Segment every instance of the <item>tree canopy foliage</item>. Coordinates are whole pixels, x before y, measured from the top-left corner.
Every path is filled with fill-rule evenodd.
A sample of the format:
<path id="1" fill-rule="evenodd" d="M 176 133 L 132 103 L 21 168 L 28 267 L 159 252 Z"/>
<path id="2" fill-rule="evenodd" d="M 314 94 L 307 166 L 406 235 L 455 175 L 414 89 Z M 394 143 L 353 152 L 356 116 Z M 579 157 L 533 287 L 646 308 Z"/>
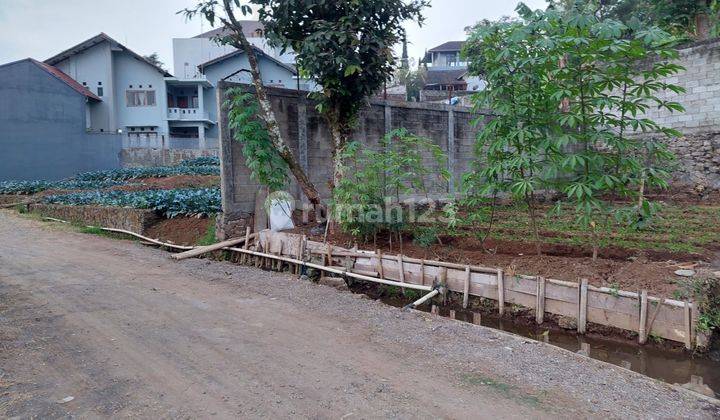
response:
<path id="1" fill-rule="evenodd" d="M 665 187 L 668 174 L 666 162 L 673 157 L 661 142 L 637 134 L 648 133 L 673 137 L 679 134 L 646 117 L 644 113 L 653 107 L 681 113 L 682 105 L 663 99 L 661 93 L 667 91 L 680 93 L 683 89 L 663 80 L 683 69 L 673 62 L 678 53 L 668 46 L 673 39 L 671 35 L 655 26 L 636 30 L 614 19 L 601 19 L 583 9 L 533 11 L 521 3 L 517 9 L 521 19 L 481 24 L 473 29 L 465 51 L 470 60 L 481 64 L 488 87 L 473 97 L 477 106 L 493 109 L 497 115 L 480 131 L 476 147 L 478 158 L 476 170 L 467 175 L 465 181 L 471 196 L 505 192 L 527 205 L 534 224 L 535 194 L 542 190 L 562 191 L 575 208 L 580 224 L 593 230 L 609 216 L 602 197 L 612 194 L 637 198 L 637 207 L 632 209 L 635 224 L 649 219 L 654 208 L 643 197 L 644 188 L 649 185 Z"/>

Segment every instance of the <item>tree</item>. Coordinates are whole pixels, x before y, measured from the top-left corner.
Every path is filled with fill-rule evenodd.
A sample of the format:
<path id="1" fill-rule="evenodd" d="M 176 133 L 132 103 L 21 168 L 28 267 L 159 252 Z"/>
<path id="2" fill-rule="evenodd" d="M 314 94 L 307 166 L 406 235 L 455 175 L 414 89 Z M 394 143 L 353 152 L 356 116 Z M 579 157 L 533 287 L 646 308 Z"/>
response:
<path id="1" fill-rule="evenodd" d="M 539 241 L 533 208 L 533 194 L 540 189 L 562 191 L 574 206 L 579 226 L 590 231 L 594 238 L 593 256 L 597 257 L 599 243 L 598 227 L 606 222 L 613 211 L 603 197 L 613 194 L 636 199 L 628 210 L 614 213 L 618 220 L 629 221 L 636 227 L 643 227 L 656 210 L 643 196 L 647 185 L 666 187 L 668 175 L 666 163 L 672 156 L 661 141 L 652 140 L 640 134 L 673 137 L 679 135 L 676 131 L 663 127 L 643 114 L 651 107 L 676 111 L 683 111 L 681 104 L 659 98 L 658 93 L 663 91 L 682 92 L 682 88 L 663 81 L 683 69 L 673 62 L 678 52 L 669 47 L 673 39 L 668 33 L 656 28 L 634 30 L 617 20 L 601 19 L 579 7 L 564 11 L 532 11 L 522 4 L 517 8 L 521 20 L 479 25 L 473 32 L 466 48 L 470 59 L 481 63 L 488 87 L 473 97 L 477 105 L 493 109 L 498 115 L 480 131 L 476 150 L 479 169 L 466 176 L 468 187 L 484 193 L 507 192 L 528 205 L 536 241 Z"/>
<path id="2" fill-rule="evenodd" d="M 585 12 L 590 12 L 600 19 L 611 19 L 620 21 L 629 26 L 656 26 L 670 33 L 703 40 L 718 33 L 718 11 L 720 11 L 720 3 L 716 0 L 573 0 L 548 0 L 551 9 L 568 10 L 583 8 Z"/>
<path id="3" fill-rule="evenodd" d="M 152 54 L 144 56 L 142 57 L 146 60 L 157 67 L 161 68 L 161 69 L 165 70 L 165 66 L 163 62 L 161 61 L 159 56 L 157 52 L 153 52 Z"/>
<path id="4" fill-rule="evenodd" d="M 293 154 L 287 143 L 283 138 L 275 115 L 263 84 L 256 55 L 251 45 L 244 34 L 242 25 L 236 16 L 236 11 L 246 16 L 252 12 L 250 6 L 243 4 L 238 0 L 200 0 L 194 8 L 185 9 L 181 12 L 189 19 L 199 15 L 207 20 L 214 26 L 217 20 L 228 30 L 215 39 L 222 44 L 230 45 L 245 52 L 248 58 L 260 117 L 264 123 L 268 136 L 275 150 L 286 164 L 310 202 L 318 212 L 322 204 L 317 190 Z"/>
<path id="5" fill-rule="evenodd" d="M 295 51 L 298 67 L 323 89 L 312 96 L 319 101 L 318 108 L 328 122 L 333 140 L 333 158 L 334 166 L 332 186 L 339 185 L 342 175 L 342 151 L 348 142 L 360 109 L 366 104 L 367 98 L 378 91 L 393 76 L 395 60 L 392 53 L 392 47 L 403 39 L 405 32 L 402 23 L 407 20 L 424 21 L 420 11 L 429 4 L 428 0 L 366 0 L 361 2 L 356 0 L 317 1 L 295 0 L 252 0 L 260 7 L 259 15 L 271 44 Z"/>

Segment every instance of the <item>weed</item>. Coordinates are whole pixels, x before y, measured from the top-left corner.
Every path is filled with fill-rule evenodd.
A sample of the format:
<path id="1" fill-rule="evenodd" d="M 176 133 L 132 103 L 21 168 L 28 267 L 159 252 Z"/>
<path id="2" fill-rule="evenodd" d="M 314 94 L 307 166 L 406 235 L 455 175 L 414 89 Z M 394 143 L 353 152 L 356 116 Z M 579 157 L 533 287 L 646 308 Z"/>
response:
<path id="1" fill-rule="evenodd" d="M 202 246 L 212 245 L 212 244 L 216 243 L 216 229 L 215 216 L 210 217 L 210 218 L 207 230 L 203 237 L 198 240 L 197 245 Z"/>
<path id="2" fill-rule="evenodd" d="M 422 247 L 427 248 L 431 246 L 437 242 L 439 231 L 437 227 L 416 227 L 413 233 L 413 242 L 417 245 Z"/>

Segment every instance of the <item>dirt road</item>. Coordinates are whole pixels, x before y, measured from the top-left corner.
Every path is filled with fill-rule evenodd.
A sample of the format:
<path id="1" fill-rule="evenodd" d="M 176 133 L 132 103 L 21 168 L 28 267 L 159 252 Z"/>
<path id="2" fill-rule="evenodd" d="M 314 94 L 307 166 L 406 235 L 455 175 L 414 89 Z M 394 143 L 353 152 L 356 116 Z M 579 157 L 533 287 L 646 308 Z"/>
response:
<path id="1" fill-rule="evenodd" d="M 0 211 L 0 416 L 41 417 L 81 416 L 199 417 L 430 418 L 527 417 L 650 417 L 712 417 L 719 414 L 717 405 L 633 373 L 551 347 L 484 328 L 415 312 L 406 312 L 345 292 L 297 280 L 292 276 L 206 260 L 170 261 L 167 253 L 130 242 L 88 235 Z"/>

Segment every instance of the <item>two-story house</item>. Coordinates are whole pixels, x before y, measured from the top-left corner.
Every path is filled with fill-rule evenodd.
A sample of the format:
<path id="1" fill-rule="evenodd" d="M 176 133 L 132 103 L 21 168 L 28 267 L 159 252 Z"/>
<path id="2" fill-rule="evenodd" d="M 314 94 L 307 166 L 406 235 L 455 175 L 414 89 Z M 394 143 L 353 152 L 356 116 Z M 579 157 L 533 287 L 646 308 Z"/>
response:
<path id="1" fill-rule="evenodd" d="M 461 58 L 461 51 L 466 41 L 449 41 L 428 50 L 422 62 L 427 68 L 424 90 L 457 91 L 465 91 L 482 90 L 485 85 L 483 81 L 477 77 L 468 75 L 468 63 Z"/>

